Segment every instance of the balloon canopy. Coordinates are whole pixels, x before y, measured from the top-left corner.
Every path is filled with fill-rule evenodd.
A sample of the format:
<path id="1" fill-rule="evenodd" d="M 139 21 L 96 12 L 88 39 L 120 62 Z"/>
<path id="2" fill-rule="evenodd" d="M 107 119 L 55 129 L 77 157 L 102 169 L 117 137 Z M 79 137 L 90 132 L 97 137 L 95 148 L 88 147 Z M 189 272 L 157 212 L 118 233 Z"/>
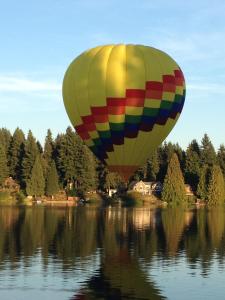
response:
<path id="1" fill-rule="evenodd" d="M 126 180 L 142 165 L 157 147 L 167 136 L 175 124 L 182 110 L 185 98 L 185 82 L 183 74 L 176 62 L 164 52 L 151 47 L 140 45 L 121 45 L 100 46 L 86 51 L 79 56 L 71 63 L 66 72 L 63 83 L 63 95 L 66 111 L 76 131 L 95 155 L 112 171 L 116 171 Z"/>

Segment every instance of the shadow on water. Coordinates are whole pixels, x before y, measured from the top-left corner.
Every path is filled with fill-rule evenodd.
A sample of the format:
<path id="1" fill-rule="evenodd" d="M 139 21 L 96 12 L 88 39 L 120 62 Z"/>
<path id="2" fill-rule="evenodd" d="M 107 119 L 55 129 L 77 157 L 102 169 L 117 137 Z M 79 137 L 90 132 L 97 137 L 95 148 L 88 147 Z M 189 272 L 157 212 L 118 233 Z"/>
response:
<path id="1" fill-rule="evenodd" d="M 223 210 L 216 209 L 206 210 L 158 209 L 152 210 L 148 208 L 108 208 L 100 209 L 83 207 L 73 208 L 58 208 L 36 207 L 21 208 L 17 207 L 0 207 L 0 272 L 8 266 L 10 270 L 17 270 L 19 262 L 23 261 L 26 267 L 32 265 L 31 258 L 40 255 L 44 272 L 48 272 L 52 265 L 57 267 L 62 283 L 66 276 L 72 276 L 72 271 L 80 268 L 85 276 L 73 279 L 76 286 L 79 281 L 79 287 L 74 290 L 74 295 L 66 299 L 166 299 L 154 277 L 149 275 L 155 258 L 167 262 L 173 262 L 183 255 L 192 269 L 200 265 L 202 276 L 207 277 L 210 272 L 211 264 L 216 254 L 220 263 L 224 265 L 225 249 L 225 239 L 224 235 L 225 223 L 225 215 Z M 95 258 L 95 267 L 90 266 L 92 259 Z M 148 267 L 147 272 L 143 265 Z M 44 275 L 40 272 L 40 276 Z"/>

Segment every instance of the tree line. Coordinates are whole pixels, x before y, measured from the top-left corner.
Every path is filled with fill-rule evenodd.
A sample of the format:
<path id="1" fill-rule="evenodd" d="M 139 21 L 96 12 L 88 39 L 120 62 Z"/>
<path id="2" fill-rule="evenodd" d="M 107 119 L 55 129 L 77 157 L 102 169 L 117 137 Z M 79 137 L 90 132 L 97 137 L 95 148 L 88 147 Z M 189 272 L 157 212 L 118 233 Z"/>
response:
<path id="1" fill-rule="evenodd" d="M 43 147 L 30 130 L 26 137 L 22 130 L 18 128 L 12 134 L 7 128 L 0 128 L 0 186 L 3 186 L 5 179 L 10 176 L 18 183 L 23 191 L 28 195 L 32 195 L 39 196 L 44 195 L 51 196 L 57 193 L 61 189 L 69 187 L 71 193 L 80 194 L 93 190 L 98 190 L 105 191 L 109 188 L 119 187 L 122 183 L 121 177 L 114 173 L 110 173 L 104 165 L 99 161 L 95 157 L 85 145 L 80 138 L 72 128 L 68 127 L 65 133 L 59 134 L 53 138 L 50 128 L 47 133 Z M 207 134 L 205 134 L 199 144 L 196 140 L 191 141 L 186 150 L 182 149 L 179 144 L 174 144 L 170 142 L 162 144 L 149 158 L 144 166 L 139 169 L 129 180 L 159 181 L 164 183 L 163 196 L 168 203 L 173 197 L 179 200 L 184 190 L 184 182 L 190 185 L 195 193 L 199 198 L 212 203 L 225 200 L 224 184 L 225 172 L 225 146 L 221 145 L 217 152 Z"/>

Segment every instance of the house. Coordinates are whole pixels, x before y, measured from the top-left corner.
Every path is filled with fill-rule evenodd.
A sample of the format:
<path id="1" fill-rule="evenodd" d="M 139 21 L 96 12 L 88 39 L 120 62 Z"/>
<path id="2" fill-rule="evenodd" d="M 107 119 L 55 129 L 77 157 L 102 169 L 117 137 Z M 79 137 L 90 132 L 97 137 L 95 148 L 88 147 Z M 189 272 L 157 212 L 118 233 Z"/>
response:
<path id="1" fill-rule="evenodd" d="M 12 191 L 19 192 L 20 188 L 19 184 L 11 177 L 9 177 L 5 179 L 4 184 L 4 188 Z"/>
<path id="2" fill-rule="evenodd" d="M 108 193 L 109 197 L 111 197 L 115 194 L 117 193 L 117 189 L 110 189 L 112 188 L 108 189 Z"/>
<path id="3" fill-rule="evenodd" d="M 141 180 L 142 181 L 135 181 L 130 183 L 129 189 L 140 193 L 144 195 L 149 195 L 157 193 L 161 193 L 162 189 L 162 184 L 159 182 L 145 182 Z"/>
<path id="4" fill-rule="evenodd" d="M 194 194 L 192 189 L 190 185 L 186 184 L 185 185 L 185 190 L 186 196 L 193 196 Z"/>

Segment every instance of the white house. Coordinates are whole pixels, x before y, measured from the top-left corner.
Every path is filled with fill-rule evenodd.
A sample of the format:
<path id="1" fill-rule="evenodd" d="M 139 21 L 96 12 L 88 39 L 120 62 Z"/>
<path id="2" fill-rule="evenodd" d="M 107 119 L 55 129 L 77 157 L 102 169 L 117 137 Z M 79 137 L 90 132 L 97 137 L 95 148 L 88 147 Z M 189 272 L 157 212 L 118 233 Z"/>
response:
<path id="1" fill-rule="evenodd" d="M 131 182 L 130 187 L 129 185 L 129 190 L 137 191 L 138 192 L 144 195 L 150 195 L 154 193 L 159 193 L 161 192 L 163 187 L 161 183 L 162 182 L 145 182 L 141 180 L 142 181 L 137 181 Z"/>

